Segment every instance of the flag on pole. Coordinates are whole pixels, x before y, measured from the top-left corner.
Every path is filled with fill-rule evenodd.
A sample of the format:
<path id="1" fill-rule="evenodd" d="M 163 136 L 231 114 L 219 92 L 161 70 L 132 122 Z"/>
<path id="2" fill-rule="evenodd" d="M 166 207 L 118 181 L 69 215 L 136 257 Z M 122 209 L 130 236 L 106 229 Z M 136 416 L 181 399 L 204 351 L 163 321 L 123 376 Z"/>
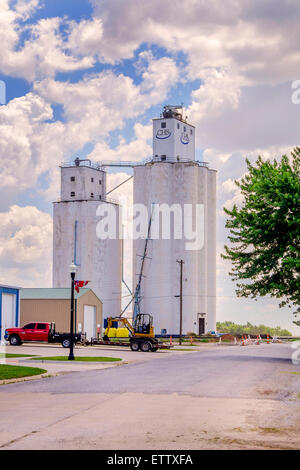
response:
<path id="1" fill-rule="evenodd" d="M 76 292 L 79 293 L 80 288 L 81 288 L 87 285 L 89 281 L 83 281 L 75 280 L 74 285 Z"/>

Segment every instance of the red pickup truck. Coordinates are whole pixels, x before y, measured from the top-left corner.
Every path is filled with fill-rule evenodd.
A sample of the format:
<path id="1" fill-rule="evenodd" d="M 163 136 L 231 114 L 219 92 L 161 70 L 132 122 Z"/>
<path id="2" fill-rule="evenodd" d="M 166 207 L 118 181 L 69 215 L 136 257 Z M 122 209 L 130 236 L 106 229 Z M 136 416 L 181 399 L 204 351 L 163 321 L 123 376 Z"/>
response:
<path id="1" fill-rule="evenodd" d="M 70 333 L 59 333 L 55 332 L 55 323 L 32 322 L 27 324 L 21 328 L 12 328 L 6 329 L 4 337 L 11 345 L 16 346 L 21 345 L 22 342 L 39 341 L 51 343 L 61 343 L 63 347 L 67 348 L 70 347 Z M 75 343 L 81 340 L 81 334 L 74 334 L 74 341 Z"/>

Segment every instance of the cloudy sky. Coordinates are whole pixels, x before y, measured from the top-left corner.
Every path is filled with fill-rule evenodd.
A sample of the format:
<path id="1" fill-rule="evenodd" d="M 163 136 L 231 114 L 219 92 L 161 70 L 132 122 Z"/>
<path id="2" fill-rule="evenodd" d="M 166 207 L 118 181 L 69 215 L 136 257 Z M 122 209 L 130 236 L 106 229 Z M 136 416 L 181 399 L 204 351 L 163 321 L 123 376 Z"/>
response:
<path id="1" fill-rule="evenodd" d="M 210 166 L 218 170 L 218 320 L 280 325 L 297 333 L 290 310 L 277 308 L 277 302 L 267 298 L 258 300 L 236 299 L 232 282 L 228 277 L 228 266 L 219 256 L 226 239 L 225 218 L 221 209 L 241 200 L 233 181 L 245 173 L 245 156 L 253 160 L 260 154 L 266 158 L 277 157 L 299 144 L 300 105 L 292 104 L 292 81 L 300 79 L 300 59 L 299 40 L 300 4 L 297 0 L 145 0 L 0 0 L 0 78 L 6 85 L 6 105 L 0 106 L 0 213 L 0 279 L 2 283 L 24 286 L 51 286 L 52 254 L 52 203 L 59 195 L 59 163 L 86 155 L 94 161 L 107 159 L 124 160 L 141 160 L 151 155 L 151 118 L 158 116 L 164 104 L 184 104 L 190 122 L 196 126 L 197 158 L 209 162 Z M 122 180 L 127 174 L 114 172 L 109 175 L 110 186 Z M 118 194 L 131 193 L 133 184 L 129 183 Z"/>

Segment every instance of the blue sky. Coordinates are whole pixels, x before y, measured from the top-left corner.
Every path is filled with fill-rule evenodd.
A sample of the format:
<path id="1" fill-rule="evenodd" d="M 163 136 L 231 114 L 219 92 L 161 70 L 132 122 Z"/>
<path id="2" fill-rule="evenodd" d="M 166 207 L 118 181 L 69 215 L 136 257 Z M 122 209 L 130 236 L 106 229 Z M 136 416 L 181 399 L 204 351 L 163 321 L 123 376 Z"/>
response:
<path id="1" fill-rule="evenodd" d="M 218 319 L 284 326 L 294 330 L 289 310 L 279 310 L 275 301 L 267 298 L 254 302 L 235 298 L 234 287 L 228 277 L 228 268 L 219 255 L 226 240 L 225 219 L 222 209 L 240 201 L 240 195 L 233 182 L 245 172 L 245 155 L 254 161 L 259 153 L 266 158 L 278 157 L 298 144 L 300 106 L 291 103 L 291 83 L 299 77 L 299 49 L 298 45 L 300 8 L 298 2 L 283 0 L 279 7 L 276 0 L 268 0 L 268 10 L 257 0 L 195 2 L 191 0 L 140 1 L 138 10 L 134 0 L 76 0 L 3 0 L 0 7 L 0 79 L 6 83 L 7 105 L 0 107 L 0 148 L 2 164 L 0 210 L 2 214 L 1 243 L 11 255 L 0 255 L 0 274 L 2 282 L 27 286 L 51 284 L 52 201 L 59 196 L 59 164 L 76 156 L 86 156 L 93 159 L 141 160 L 151 155 L 151 119 L 159 115 L 164 104 L 183 104 L 190 121 L 196 128 L 196 159 L 207 161 L 218 173 Z M 121 181 L 124 176 L 117 169 L 111 172 L 111 184 Z"/>

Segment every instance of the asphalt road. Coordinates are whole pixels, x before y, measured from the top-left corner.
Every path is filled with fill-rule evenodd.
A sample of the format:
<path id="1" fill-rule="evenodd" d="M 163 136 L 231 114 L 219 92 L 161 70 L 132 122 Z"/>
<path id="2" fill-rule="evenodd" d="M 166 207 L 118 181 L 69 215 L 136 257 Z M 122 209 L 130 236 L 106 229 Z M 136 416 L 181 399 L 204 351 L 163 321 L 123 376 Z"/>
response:
<path id="1" fill-rule="evenodd" d="M 195 396 L 218 397 L 239 397 L 253 396 L 253 388 L 262 383 L 266 383 L 282 372 L 295 368 L 291 362 L 291 347 L 277 344 L 241 347 L 228 346 L 190 353 L 183 352 L 179 355 L 165 355 L 159 359 L 150 360 L 147 352 L 147 361 L 105 370 L 83 372 L 31 382 L 12 384 L 1 387 L 0 391 L 21 392 L 80 393 L 120 393 L 131 392 L 154 393 L 179 393 Z"/>
<path id="2" fill-rule="evenodd" d="M 138 362 L 107 369 L 71 373 L 61 376 L 0 386 L 0 448 L 7 449 L 261 449 L 295 449 L 300 447 L 299 373 L 300 367 L 291 362 L 292 347 L 279 344 L 256 346 L 224 346 L 205 349 L 198 352 L 169 353 L 151 356 L 149 352 L 137 356 Z"/>

